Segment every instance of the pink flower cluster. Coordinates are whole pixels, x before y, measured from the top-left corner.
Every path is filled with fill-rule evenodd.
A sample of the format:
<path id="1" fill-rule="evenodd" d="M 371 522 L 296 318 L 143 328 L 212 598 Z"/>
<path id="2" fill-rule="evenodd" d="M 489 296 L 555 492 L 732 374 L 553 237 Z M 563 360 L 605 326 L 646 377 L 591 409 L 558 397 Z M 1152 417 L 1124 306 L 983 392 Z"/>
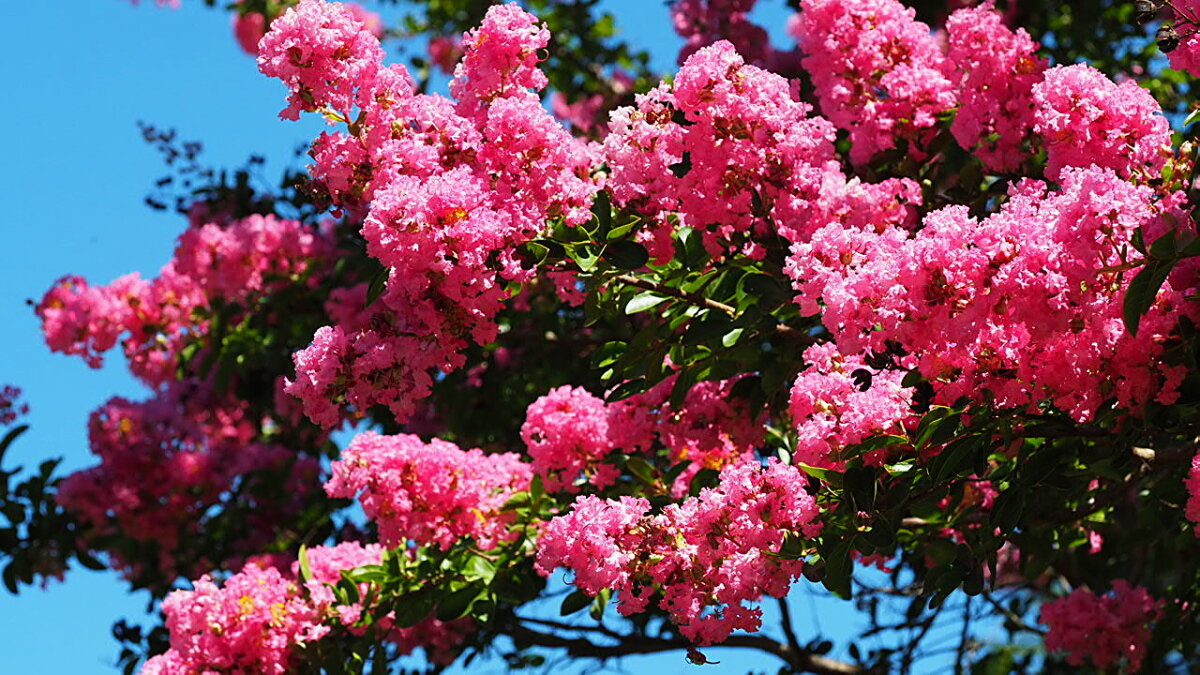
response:
<path id="1" fill-rule="evenodd" d="M 297 579 L 301 563 L 292 563 L 290 575 L 271 565 L 249 564 L 220 585 L 207 575 L 194 582 L 192 591 L 175 590 L 162 602 L 170 637 L 169 651 L 146 662 L 141 675 L 193 675 L 197 673 L 292 673 L 298 662 L 297 650 L 330 634 L 333 626 L 351 627 L 367 609 L 360 604 L 336 605 L 332 587 L 341 581 L 343 571 L 381 563 L 383 551 L 379 545 L 348 542 L 329 547 L 313 547 L 305 553 L 312 577 L 301 584 Z M 433 663 L 449 664 L 457 647 L 474 626 L 469 619 L 444 623 L 432 617 L 408 629 L 390 628 L 390 615 L 379 620 L 401 655 L 410 653 L 415 647 L 422 646 Z"/>
<path id="2" fill-rule="evenodd" d="M 331 256 L 333 248 L 327 233 L 318 232 L 300 222 L 256 215 L 235 222 L 195 224 L 181 235 L 174 256 L 153 280 L 144 280 L 136 273 L 123 276 L 106 286 L 92 286 L 78 276 L 63 277 L 49 290 L 37 308 L 47 343 L 53 351 L 82 356 L 93 369 L 102 365 L 103 354 L 120 341 L 132 371 L 146 383 L 157 387 L 176 379 L 177 355 L 185 344 L 207 330 L 207 321 L 199 315 L 216 297 L 232 302 L 255 302 L 261 294 L 294 283 L 316 283 L 316 273 Z"/>
<path id="3" fill-rule="evenodd" d="M 1032 90 L 1036 104 L 1035 129 L 1044 141 L 1048 154 L 1046 172 L 1048 178 L 1058 180 L 1065 167 L 1086 167 L 1092 165 L 1112 169 L 1123 177 L 1140 176 L 1155 178 L 1172 153 L 1170 125 L 1151 93 L 1130 79 L 1117 85 L 1101 72 L 1085 64 L 1052 67 Z"/>
<path id="4" fill-rule="evenodd" d="M 244 51 L 252 56 L 257 56 L 259 52 L 258 45 L 267 32 L 267 20 L 263 14 L 256 12 L 248 12 L 244 14 L 238 11 L 233 14 L 232 26 L 235 38 L 239 45 Z M 372 33 L 378 39 L 383 39 L 386 30 L 383 21 L 379 15 L 366 9 L 357 3 L 351 2 L 344 2 L 344 7 Z M 244 0 L 238 0 L 237 4 L 241 5 Z"/>
<path id="5" fill-rule="evenodd" d="M 1043 605 L 1038 619 L 1050 628 L 1044 642 L 1048 650 L 1067 653 L 1067 662 L 1076 668 L 1090 662 L 1095 668 L 1104 669 L 1124 664 L 1130 673 L 1140 670 L 1151 633 L 1151 625 L 1160 617 L 1162 601 L 1154 599 L 1143 587 L 1131 587 L 1124 579 L 1113 580 L 1111 592 L 1098 596 L 1088 589 L 1077 588 L 1069 595 Z"/>
<path id="6" fill-rule="evenodd" d="M 507 284 L 531 278 L 516 254 L 517 246 L 542 232 L 550 218 L 562 218 L 573 226 L 590 218 L 589 205 L 598 188 L 590 176 L 593 152 L 566 132 L 541 106 L 537 92 L 547 81 L 536 65 L 550 36 L 534 17 L 513 4 L 491 7 L 480 27 L 464 36 L 465 54 L 450 88 L 457 100 L 414 94 L 409 76 L 402 66 L 385 67 L 377 40 L 341 6 L 317 0 L 303 0 L 274 23 L 262 43 L 261 72 L 282 79 L 291 91 L 285 118 L 316 109 L 349 123 L 347 131 L 323 135 L 314 143 L 312 172 L 340 205 L 367 210 L 363 231 L 369 253 L 391 269 L 381 311 L 360 327 L 334 326 L 319 331 L 312 347 L 296 356 L 297 378 L 288 390 L 303 400 L 308 416 L 326 426 L 335 425 L 346 403 L 360 410 L 375 404 L 388 405 L 399 420 L 408 417 L 430 388 L 432 372 L 460 367 L 468 338 L 485 344 L 497 335 L 493 318 L 511 294 Z"/>
<path id="7" fill-rule="evenodd" d="M 956 105 L 953 66 L 946 59 L 928 26 L 915 20 L 915 11 L 896 0 L 863 0 L 849 3 L 842 0 L 805 0 L 789 29 L 805 54 L 801 64 L 811 75 L 823 113 L 839 128 L 849 131 L 852 145 L 849 158 L 858 166 L 865 163 L 878 153 L 906 143 L 909 150 L 915 152 L 930 139 L 939 117 Z"/>
<path id="8" fill-rule="evenodd" d="M 719 469 L 748 458 L 762 439 L 763 429 L 729 394 L 736 380 L 708 381 L 695 384 L 677 407 L 671 406 L 668 399 L 677 377 L 673 375 L 646 392 L 615 403 L 607 403 L 583 389 L 564 386 L 553 390 L 529 406 L 521 434 L 532 460 L 533 471 L 544 479 L 547 490 L 578 492 L 577 479 L 582 475 L 595 487 L 602 489 L 611 485 L 619 475 L 617 467 L 602 460 L 614 452 L 637 453 L 665 447 L 671 462 L 689 461 L 692 465 L 680 475 L 674 488 L 677 493 L 685 493 L 690 480 L 700 468 Z"/>
<path id="9" fill-rule="evenodd" d="M 751 234 L 769 235 L 780 229 L 804 229 L 814 218 L 815 205 L 825 183 L 844 184 L 833 150 L 834 128 L 827 120 L 809 116 L 812 107 L 798 100 L 787 79 L 745 63 L 729 42 L 720 42 L 693 53 L 681 68 L 673 86 L 662 85 L 637 99 L 637 106 L 613 111 L 603 154 L 612 174 L 608 186 L 617 204 L 652 216 L 652 227 L 641 234 L 655 259 L 661 262 L 672 254 L 672 235 L 680 225 L 702 230 L 706 247 L 715 255 L 731 244 L 745 247 L 748 253 L 761 256 L 761 248 L 745 241 Z"/>
<path id="10" fill-rule="evenodd" d="M 773 460 L 766 468 L 751 460 L 724 468 L 719 486 L 653 514 L 646 499 L 629 497 L 606 501 L 594 496 L 579 497 L 570 512 L 552 519 L 539 539 L 536 568 L 547 577 L 559 566 L 572 570 L 576 586 L 591 596 L 606 588 L 619 591 L 619 611 L 626 616 L 642 612 L 657 595 L 659 607 L 667 611 L 685 637 L 699 645 L 720 643 L 734 630 L 757 630 L 761 622 L 761 610 L 743 604 L 757 601 L 764 595 L 783 597 L 800 571 L 802 562 L 773 557 L 789 533 L 816 534 L 818 507 L 805 490 L 806 478 L 796 469 Z"/>
<path id="11" fill-rule="evenodd" d="M 175 591 L 162 602 L 170 637 L 170 650 L 151 659 L 143 666 L 142 675 L 183 675 L 193 673 L 229 672 L 282 674 L 291 671 L 296 648 L 324 637 L 330 629 L 322 624 L 319 610 L 305 600 L 297 584 L 275 568 L 250 565 L 218 586 L 207 574 L 196 581 L 192 591 Z"/>
<path id="12" fill-rule="evenodd" d="M 102 365 L 104 353 L 121 341 L 132 372 L 152 386 L 171 381 L 175 375 L 175 356 L 186 341 L 186 331 L 194 325 L 193 311 L 205 303 L 199 288 L 169 263 L 154 281 L 143 280 L 137 273 L 125 275 L 106 286 L 92 286 L 79 276 L 62 277 L 46 294 L 36 310 L 41 320 L 47 345 L 54 351 L 83 357 L 90 367 L 97 368 Z"/>
<path id="13" fill-rule="evenodd" d="M 582 473 L 597 487 L 602 489 L 613 483 L 619 474 L 615 465 L 601 463 L 616 447 L 614 442 L 610 409 L 603 400 L 592 395 L 582 388 L 562 386 L 537 399 L 528 407 L 521 435 L 531 459 L 534 472 L 543 478 L 547 491 L 579 491 L 573 483 Z"/>
<path id="14" fill-rule="evenodd" d="M 308 283 L 317 280 L 316 275 L 333 256 L 332 237 L 296 221 L 280 219 L 270 215 L 252 215 L 225 226 L 211 223 L 189 228 L 181 235 L 175 254 L 175 266 L 179 273 L 188 277 L 210 298 L 222 298 L 232 300 L 251 299 L 262 293 L 277 290 L 283 285 Z"/>
<path id="15" fill-rule="evenodd" d="M 789 409 L 798 434 L 795 451 L 796 461 L 815 466 L 826 467 L 838 465 L 838 455 L 844 448 L 881 434 L 906 435 L 906 429 L 917 417 L 911 412 L 912 389 L 900 386 L 905 372 L 896 370 L 878 370 L 862 363 L 861 359 L 843 356 L 832 342 L 812 346 L 805 351 L 804 360 L 810 367 L 796 379 L 791 391 Z M 884 453 L 877 451 L 863 458 L 870 464 L 884 459 Z"/>
<path id="16" fill-rule="evenodd" d="M 471 536 L 481 548 L 490 549 L 517 536 L 508 530 L 514 517 L 500 510 L 514 493 L 528 489 L 532 475 L 530 467 L 512 453 L 486 455 L 479 449 L 463 450 L 451 443 L 437 439 L 426 443 L 411 435 L 381 436 L 370 431 L 357 435 L 332 468 L 332 477 L 324 486 L 331 497 L 358 498 L 367 516 L 377 522 L 382 542 L 389 547 L 400 546 L 411 540 L 421 545 L 434 545 L 447 549 L 461 539 Z"/>
<path id="17" fill-rule="evenodd" d="M 320 473 L 316 459 L 299 457 L 285 448 L 252 442 L 256 429 L 239 407 L 184 382 L 141 404 L 115 397 L 91 415 L 88 428 L 90 449 L 100 460 L 100 464 L 69 475 L 62 482 L 56 497 L 60 504 L 89 526 L 96 537 L 119 533 L 142 542 L 154 542 L 159 554 L 158 569 L 175 574 L 193 574 L 193 568 L 177 570 L 176 552 L 203 528 L 208 510 L 219 503 L 238 479 L 257 471 L 276 471 L 286 482 L 290 501 L 256 503 L 250 526 L 251 536 L 244 541 L 226 542 L 236 554 L 247 555 L 269 542 L 274 525 L 298 512 Z M 127 566 L 126 571 L 136 577 L 139 569 Z M 126 563 L 115 556 L 115 567 Z"/>
<path id="18" fill-rule="evenodd" d="M 1035 55 L 1038 46 L 1022 28 L 1014 32 L 1005 25 L 1003 17 L 994 10 L 994 2 L 989 1 L 977 6 L 955 11 L 946 22 L 949 58 L 959 72 L 959 106 L 951 130 L 958 143 L 978 156 L 988 170 L 1004 173 L 1016 171 L 1030 153 L 1024 146 L 1033 139 L 1034 114 L 1033 87 L 1039 82 L 1046 67 L 1045 60 Z"/>
<path id="19" fill-rule="evenodd" d="M 1015 185 L 1001 210 L 977 222 L 962 205 L 931 212 L 914 236 L 897 228 L 855 230 L 830 227 L 817 232 L 809 242 L 796 244 L 787 270 L 799 291 L 802 311 L 813 312 L 823 302 L 823 320 L 844 355 L 886 351 L 885 339 L 896 342 L 908 355 L 905 367 L 915 366 L 938 390 L 938 399 L 949 403 L 987 389 L 999 407 L 1021 407 L 1048 400 L 1080 421 L 1090 419 L 1102 403 L 1114 397 L 1120 406 L 1133 407 L 1151 400 L 1171 402 L 1183 375 L 1181 368 L 1161 364 L 1158 358 L 1180 312 L 1191 311 L 1180 292 L 1167 283 L 1135 338 L 1126 331 L 1121 310 L 1128 273 L 1097 271 L 1121 264 L 1135 232 L 1143 226 L 1152 234 L 1186 218 L 1172 216 L 1175 198 L 1159 200 L 1152 189 L 1127 182 L 1108 169 L 1063 169 L 1058 191 L 1030 179 Z"/>

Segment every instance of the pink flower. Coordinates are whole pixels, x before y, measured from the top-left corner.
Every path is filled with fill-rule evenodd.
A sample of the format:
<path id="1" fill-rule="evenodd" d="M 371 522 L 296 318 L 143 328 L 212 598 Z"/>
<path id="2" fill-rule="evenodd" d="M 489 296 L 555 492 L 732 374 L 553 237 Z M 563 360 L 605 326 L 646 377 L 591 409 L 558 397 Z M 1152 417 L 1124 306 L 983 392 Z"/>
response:
<path id="1" fill-rule="evenodd" d="M 1118 579 L 1112 582 L 1112 591 L 1099 597 L 1087 589 L 1077 588 L 1069 595 L 1044 605 L 1038 619 L 1050 628 L 1045 640 L 1047 650 L 1067 652 L 1067 663 L 1077 667 L 1089 662 L 1097 668 L 1104 669 L 1124 663 L 1132 673 L 1140 669 L 1151 634 L 1151 626 L 1161 615 L 1162 601 L 1153 599 L 1145 589 L 1131 586 L 1124 580 Z"/>
<path id="2" fill-rule="evenodd" d="M 955 11 L 946 22 L 950 58 L 960 75 L 959 108 L 950 130 L 961 146 L 974 151 L 988 169 L 999 172 L 1015 172 L 1030 153 L 1024 146 L 1032 139 L 1034 122 L 1033 88 L 1046 68 L 1046 60 L 1036 56 L 1037 45 L 1023 29 L 1010 30 L 991 0 L 978 6 Z"/>
<path id="3" fill-rule="evenodd" d="M 356 437 L 332 468 L 332 476 L 325 487 L 331 497 L 358 498 L 367 516 L 377 521 L 383 544 L 394 547 L 409 540 L 446 549 L 464 537 L 472 537 L 482 549 L 488 549 L 517 537 L 508 527 L 513 521 L 512 513 L 503 513 L 499 510 L 515 492 L 527 489 L 531 478 L 531 468 L 512 453 L 488 455 L 477 449 L 465 451 L 448 442 L 436 439 L 427 444 L 411 435 L 383 436 L 367 431 Z"/>
<path id="4" fill-rule="evenodd" d="M 321 625 L 317 610 L 302 597 L 296 584 L 284 577 L 274 567 L 249 566 L 219 586 L 208 575 L 197 580 L 192 591 L 175 591 L 162 602 L 172 646 L 168 652 L 147 662 L 142 670 L 144 674 L 227 671 L 283 674 L 292 670 L 294 648 L 325 636 L 329 629 Z"/>
<path id="5" fill-rule="evenodd" d="M 818 507 L 805 490 L 806 479 L 796 468 L 773 461 L 765 467 L 752 460 L 724 468 L 717 488 L 703 490 L 699 496 L 665 507 L 660 514 L 651 514 L 647 500 L 628 496 L 608 501 L 590 495 L 577 499 L 572 510 L 551 520 L 538 543 L 536 569 L 546 577 L 561 566 L 572 570 L 576 586 L 591 596 L 606 588 L 619 592 L 619 611 L 626 616 L 644 611 L 651 599 L 658 598 L 658 606 L 668 612 L 683 636 L 698 645 L 721 643 L 734 630 L 758 630 L 762 612 L 743 603 L 757 601 L 764 595 L 785 597 L 792 580 L 799 575 L 802 562 L 770 556 L 779 550 L 787 535 L 802 532 L 815 536 Z"/>
<path id="6" fill-rule="evenodd" d="M 802 65 L 811 74 L 822 112 L 839 128 L 849 130 L 852 144 L 850 158 L 857 166 L 865 163 L 878 153 L 902 143 L 920 148 L 929 138 L 940 117 L 956 104 L 951 65 L 946 60 L 928 26 L 915 20 L 915 11 L 896 0 L 866 0 L 848 3 L 841 0 L 803 0 L 797 19 L 788 27 L 805 54 Z"/>
<path id="7" fill-rule="evenodd" d="M 1085 64 L 1058 66 L 1046 71 L 1043 81 L 1034 87 L 1033 94 L 1036 104 L 1035 129 L 1044 141 L 1048 154 L 1046 173 L 1051 180 L 1058 180 L 1065 167 L 1086 167 L 1092 165 L 1112 169 L 1125 178 L 1137 175 L 1155 177 L 1171 154 L 1171 134 L 1170 125 L 1150 92 L 1131 80 L 1117 84 L 1099 71 Z"/>
<path id="8" fill-rule="evenodd" d="M 288 107 L 281 112 L 281 118 L 296 120 L 300 111 L 316 111 L 327 107 L 349 119 L 359 93 L 359 88 L 373 81 L 383 55 L 378 39 L 352 10 L 339 3 L 329 3 L 322 0 L 303 0 L 272 22 L 268 33 L 259 43 L 259 67 L 263 74 L 283 80 L 291 91 Z"/>

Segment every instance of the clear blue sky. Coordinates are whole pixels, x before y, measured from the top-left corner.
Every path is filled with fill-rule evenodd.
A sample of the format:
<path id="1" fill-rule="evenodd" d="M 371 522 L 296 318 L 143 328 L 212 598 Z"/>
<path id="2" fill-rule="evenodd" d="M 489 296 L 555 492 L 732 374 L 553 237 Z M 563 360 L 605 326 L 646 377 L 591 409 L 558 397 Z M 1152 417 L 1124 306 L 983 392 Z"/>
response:
<path id="1" fill-rule="evenodd" d="M 157 154 L 138 136 L 138 120 L 178 129 L 182 138 L 202 140 L 209 163 L 235 167 L 253 152 L 270 158 L 264 174 L 274 179 L 299 144 L 317 135 L 320 122 L 283 123 L 275 116 L 285 103 L 282 85 L 258 75 L 253 61 L 234 44 L 226 13 L 203 8 L 201 0 L 184 0 L 181 10 L 157 9 L 150 0 L 135 9 L 125 0 L 17 0 L 8 4 L 0 29 L 0 59 L 5 65 L 7 135 L 0 149 L 4 175 L 0 183 L 4 250 L 0 272 L 0 382 L 22 386 L 32 407 L 32 430 L 14 446 L 7 463 L 34 464 L 49 456 L 63 456 L 68 471 L 90 465 L 84 426 L 88 413 L 113 394 L 140 398 L 146 393 L 125 372 L 119 356 L 99 371 L 91 371 L 78 359 L 49 354 L 26 299 L 38 299 L 59 276 L 73 272 L 100 284 L 133 270 L 152 277 L 169 256 L 184 220 L 173 214 L 150 211 L 142 202 L 154 180 L 166 173 Z M 7 673 L 109 673 L 117 651 L 108 630 L 116 617 L 142 617 L 147 599 L 144 595 L 129 596 L 117 576 L 78 569 L 47 590 L 28 589 L 15 599 L 0 589 L 0 671 Z M 608 4 L 633 43 L 653 48 L 658 69 L 672 68 L 679 42 L 671 32 L 664 3 L 654 0 L 609 0 Z M 820 627 L 834 634 L 846 635 L 846 609 L 816 603 L 798 591 L 794 605 L 802 640 L 816 636 Z M 751 658 L 715 650 L 710 655 L 724 664 L 701 672 L 773 671 L 778 665 L 772 658 Z M 676 655 L 625 661 L 628 672 L 697 673 Z M 756 17 L 784 45 L 782 1 L 765 0 Z"/>

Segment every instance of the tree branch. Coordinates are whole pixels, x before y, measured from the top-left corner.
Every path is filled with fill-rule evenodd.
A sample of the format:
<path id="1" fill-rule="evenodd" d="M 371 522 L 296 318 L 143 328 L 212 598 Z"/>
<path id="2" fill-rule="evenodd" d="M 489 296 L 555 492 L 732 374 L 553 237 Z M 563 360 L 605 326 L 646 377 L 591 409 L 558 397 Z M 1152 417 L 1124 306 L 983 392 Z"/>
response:
<path id="1" fill-rule="evenodd" d="M 604 659 L 637 654 L 650 654 L 689 649 L 694 645 L 682 638 L 668 639 L 634 635 L 619 635 L 617 644 L 610 645 L 598 644 L 584 638 L 570 638 L 534 630 L 517 622 L 526 620 L 521 617 L 514 617 L 515 621 L 505 631 L 515 642 L 544 647 L 564 649 L 573 657 Z M 760 635 L 732 635 L 718 646 L 725 647 L 739 647 L 755 649 L 774 655 L 784 661 L 795 672 L 822 675 L 847 675 L 865 672 L 861 667 L 798 649 Z"/>

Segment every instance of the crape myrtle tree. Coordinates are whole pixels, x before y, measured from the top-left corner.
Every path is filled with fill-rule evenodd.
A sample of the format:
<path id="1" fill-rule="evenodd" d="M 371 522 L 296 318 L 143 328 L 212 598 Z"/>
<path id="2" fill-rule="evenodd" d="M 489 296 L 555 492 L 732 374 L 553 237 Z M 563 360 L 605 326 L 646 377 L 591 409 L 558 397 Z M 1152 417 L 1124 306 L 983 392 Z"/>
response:
<path id="1" fill-rule="evenodd" d="M 0 547 L 9 591 L 79 565 L 113 569 L 161 603 L 162 626 L 116 625 L 126 671 L 149 673 L 383 672 L 499 658 L 519 669 L 559 656 L 591 661 L 672 650 L 702 666 L 712 645 L 759 650 L 777 657 L 781 672 L 851 673 L 920 671 L 935 622 L 960 625 L 947 658 L 957 672 L 1185 672 L 1200 663 L 1200 399 L 1196 143 L 1187 135 L 1191 78 L 1200 76 L 1200 0 L 1074 3 L 798 0 L 782 48 L 747 17 L 755 0 L 677 0 L 664 10 L 685 42 L 677 71 L 660 75 L 591 0 L 402 2 L 392 26 L 361 6 L 316 0 L 207 1 L 232 15 L 233 33 L 263 74 L 287 86 L 281 118 L 321 115 L 330 126 L 308 146 L 310 161 L 271 190 L 251 188 L 246 171 L 209 168 L 171 133 L 145 128 L 173 169 L 148 202 L 187 218 L 173 256 L 153 279 L 130 274 L 104 285 L 66 275 L 36 305 L 49 348 L 97 364 L 117 346 L 150 395 L 109 400 L 87 420 L 95 466 L 60 478 L 53 463 L 0 473 Z M 785 597 L 798 586 L 817 585 L 861 608 L 868 628 L 838 643 L 796 632 Z M 0 424 L 17 424 L 22 404 L 13 388 L 0 395 Z M 15 425 L 0 442 L 0 453 L 24 430 Z"/>

